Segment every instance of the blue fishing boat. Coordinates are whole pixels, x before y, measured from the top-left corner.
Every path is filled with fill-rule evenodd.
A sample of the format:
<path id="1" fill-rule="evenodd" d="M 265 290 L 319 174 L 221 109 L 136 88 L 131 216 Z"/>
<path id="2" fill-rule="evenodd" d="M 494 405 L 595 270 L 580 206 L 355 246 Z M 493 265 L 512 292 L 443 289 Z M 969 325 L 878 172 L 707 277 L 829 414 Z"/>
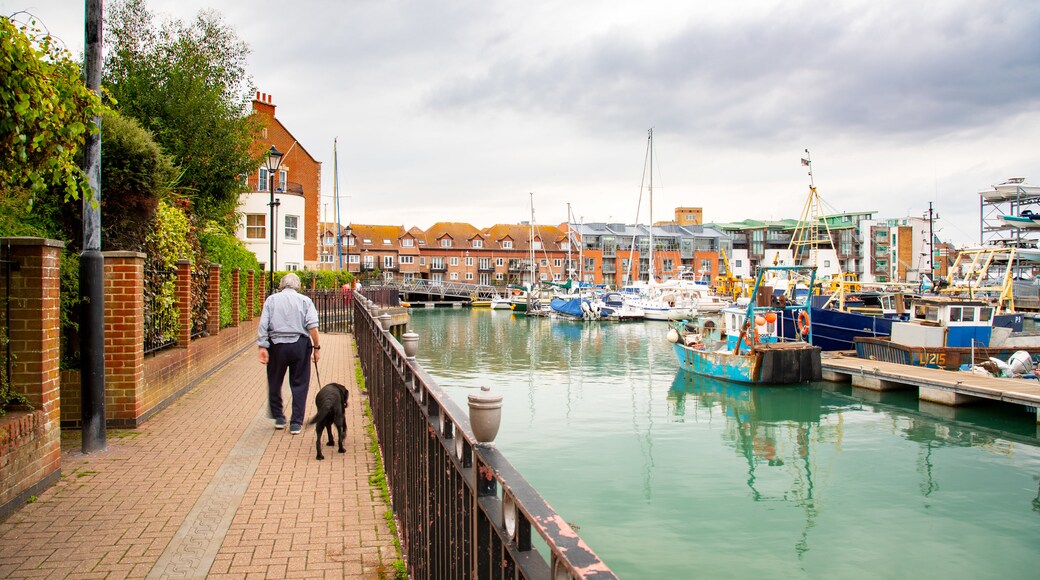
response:
<path id="1" fill-rule="evenodd" d="M 774 304 L 770 295 L 764 292 L 763 280 L 766 275 L 807 274 L 810 288 L 815 280 L 816 267 L 802 266 L 767 266 L 759 268 L 752 295 L 760 298 L 744 307 L 737 306 L 723 309 L 721 313 L 723 326 L 721 333 L 712 321 L 699 326 L 684 320 L 669 330 L 667 338 L 672 343 L 681 368 L 690 373 L 747 384 L 792 384 L 820 380 L 822 375 L 821 349 L 811 344 L 812 330 L 810 309 L 806 304 Z M 784 340 L 778 331 L 783 312 L 790 312 L 799 327 L 798 337 L 793 340 Z"/>

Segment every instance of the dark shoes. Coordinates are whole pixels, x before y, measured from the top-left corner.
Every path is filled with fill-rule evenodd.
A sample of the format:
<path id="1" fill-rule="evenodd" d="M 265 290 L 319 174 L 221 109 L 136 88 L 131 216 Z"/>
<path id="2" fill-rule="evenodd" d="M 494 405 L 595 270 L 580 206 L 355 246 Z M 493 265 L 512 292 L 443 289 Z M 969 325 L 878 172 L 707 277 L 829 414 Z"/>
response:
<path id="1" fill-rule="evenodd" d="M 296 423 L 292 423 L 290 427 L 290 433 L 294 435 L 297 434 L 301 433 L 302 429 L 302 425 Z"/>
<path id="2" fill-rule="evenodd" d="M 286 419 L 284 418 L 278 418 L 280 419 L 275 419 L 275 429 L 284 429 L 286 426 Z"/>

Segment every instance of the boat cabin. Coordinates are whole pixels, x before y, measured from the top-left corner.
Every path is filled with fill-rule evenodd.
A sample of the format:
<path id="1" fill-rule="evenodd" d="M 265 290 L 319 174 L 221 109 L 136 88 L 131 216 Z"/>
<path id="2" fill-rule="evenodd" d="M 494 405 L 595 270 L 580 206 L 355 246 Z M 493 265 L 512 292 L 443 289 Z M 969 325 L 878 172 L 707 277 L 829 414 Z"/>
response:
<path id="1" fill-rule="evenodd" d="M 991 305 L 977 300 L 950 300 L 927 298 L 921 298 L 913 303 L 908 322 L 893 322 L 891 337 L 892 342 L 914 346 L 944 347 L 959 347 L 988 346 L 991 341 L 994 309 Z"/>

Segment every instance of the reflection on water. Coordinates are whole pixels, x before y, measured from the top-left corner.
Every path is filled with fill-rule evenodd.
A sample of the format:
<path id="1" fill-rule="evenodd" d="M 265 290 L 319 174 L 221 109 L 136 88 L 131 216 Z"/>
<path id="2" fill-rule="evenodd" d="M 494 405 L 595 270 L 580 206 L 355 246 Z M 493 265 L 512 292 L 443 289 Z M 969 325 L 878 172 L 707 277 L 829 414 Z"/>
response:
<path id="1" fill-rule="evenodd" d="M 956 409 L 920 402 L 910 393 L 876 393 L 836 384 L 782 387 L 748 387 L 681 373 L 665 338 L 666 323 L 594 324 L 531 318 L 484 310 L 429 310 L 414 313 L 412 325 L 420 335 L 420 362 L 463 407 L 469 390 L 486 384 L 504 395 L 503 424 L 496 444 L 563 517 L 580 527 L 582 536 L 621 577 L 724 577 L 821 577 L 863 578 L 880 576 L 1033 577 L 1040 561 L 1035 545 L 1040 535 L 1040 458 L 1035 417 L 1020 410 L 986 405 Z"/>

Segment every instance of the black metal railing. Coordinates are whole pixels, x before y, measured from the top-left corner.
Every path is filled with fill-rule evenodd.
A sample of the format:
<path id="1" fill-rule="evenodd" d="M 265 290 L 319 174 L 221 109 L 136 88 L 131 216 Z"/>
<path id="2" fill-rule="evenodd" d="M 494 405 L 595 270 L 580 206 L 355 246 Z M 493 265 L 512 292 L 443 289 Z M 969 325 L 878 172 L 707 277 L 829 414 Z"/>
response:
<path id="1" fill-rule="evenodd" d="M 209 286 L 209 273 L 208 268 L 204 268 L 191 271 L 191 319 L 192 323 L 191 336 L 191 340 L 207 335 L 209 310 L 208 292 Z"/>
<path id="2" fill-rule="evenodd" d="M 475 443 L 468 417 L 414 359 L 407 359 L 401 346 L 388 331 L 383 331 L 366 307 L 368 301 L 359 297 L 354 304 L 354 333 L 394 510 L 400 522 L 400 533 L 410 578 L 617 578 L 614 574 L 493 446 Z M 531 540 L 540 535 L 549 553 L 543 555 Z"/>
<path id="3" fill-rule="evenodd" d="M 395 286 L 381 286 L 372 285 L 360 287 L 358 291 L 368 299 L 383 307 L 400 307 L 401 305 L 399 288 Z"/>
<path id="4" fill-rule="evenodd" d="M 350 332 L 352 328 L 352 311 L 350 307 L 353 299 L 353 294 L 351 290 L 322 289 L 306 291 L 306 295 L 312 299 L 318 314 L 319 324 L 319 331 L 323 333 L 341 333 Z"/>
<path id="5" fill-rule="evenodd" d="M 148 354 L 167 348 L 176 344 L 176 335 L 178 327 L 178 320 L 175 293 L 175 288 L 171 288 L 176 282 L 176 269 L 144 269 L 144 353 Z"/>

